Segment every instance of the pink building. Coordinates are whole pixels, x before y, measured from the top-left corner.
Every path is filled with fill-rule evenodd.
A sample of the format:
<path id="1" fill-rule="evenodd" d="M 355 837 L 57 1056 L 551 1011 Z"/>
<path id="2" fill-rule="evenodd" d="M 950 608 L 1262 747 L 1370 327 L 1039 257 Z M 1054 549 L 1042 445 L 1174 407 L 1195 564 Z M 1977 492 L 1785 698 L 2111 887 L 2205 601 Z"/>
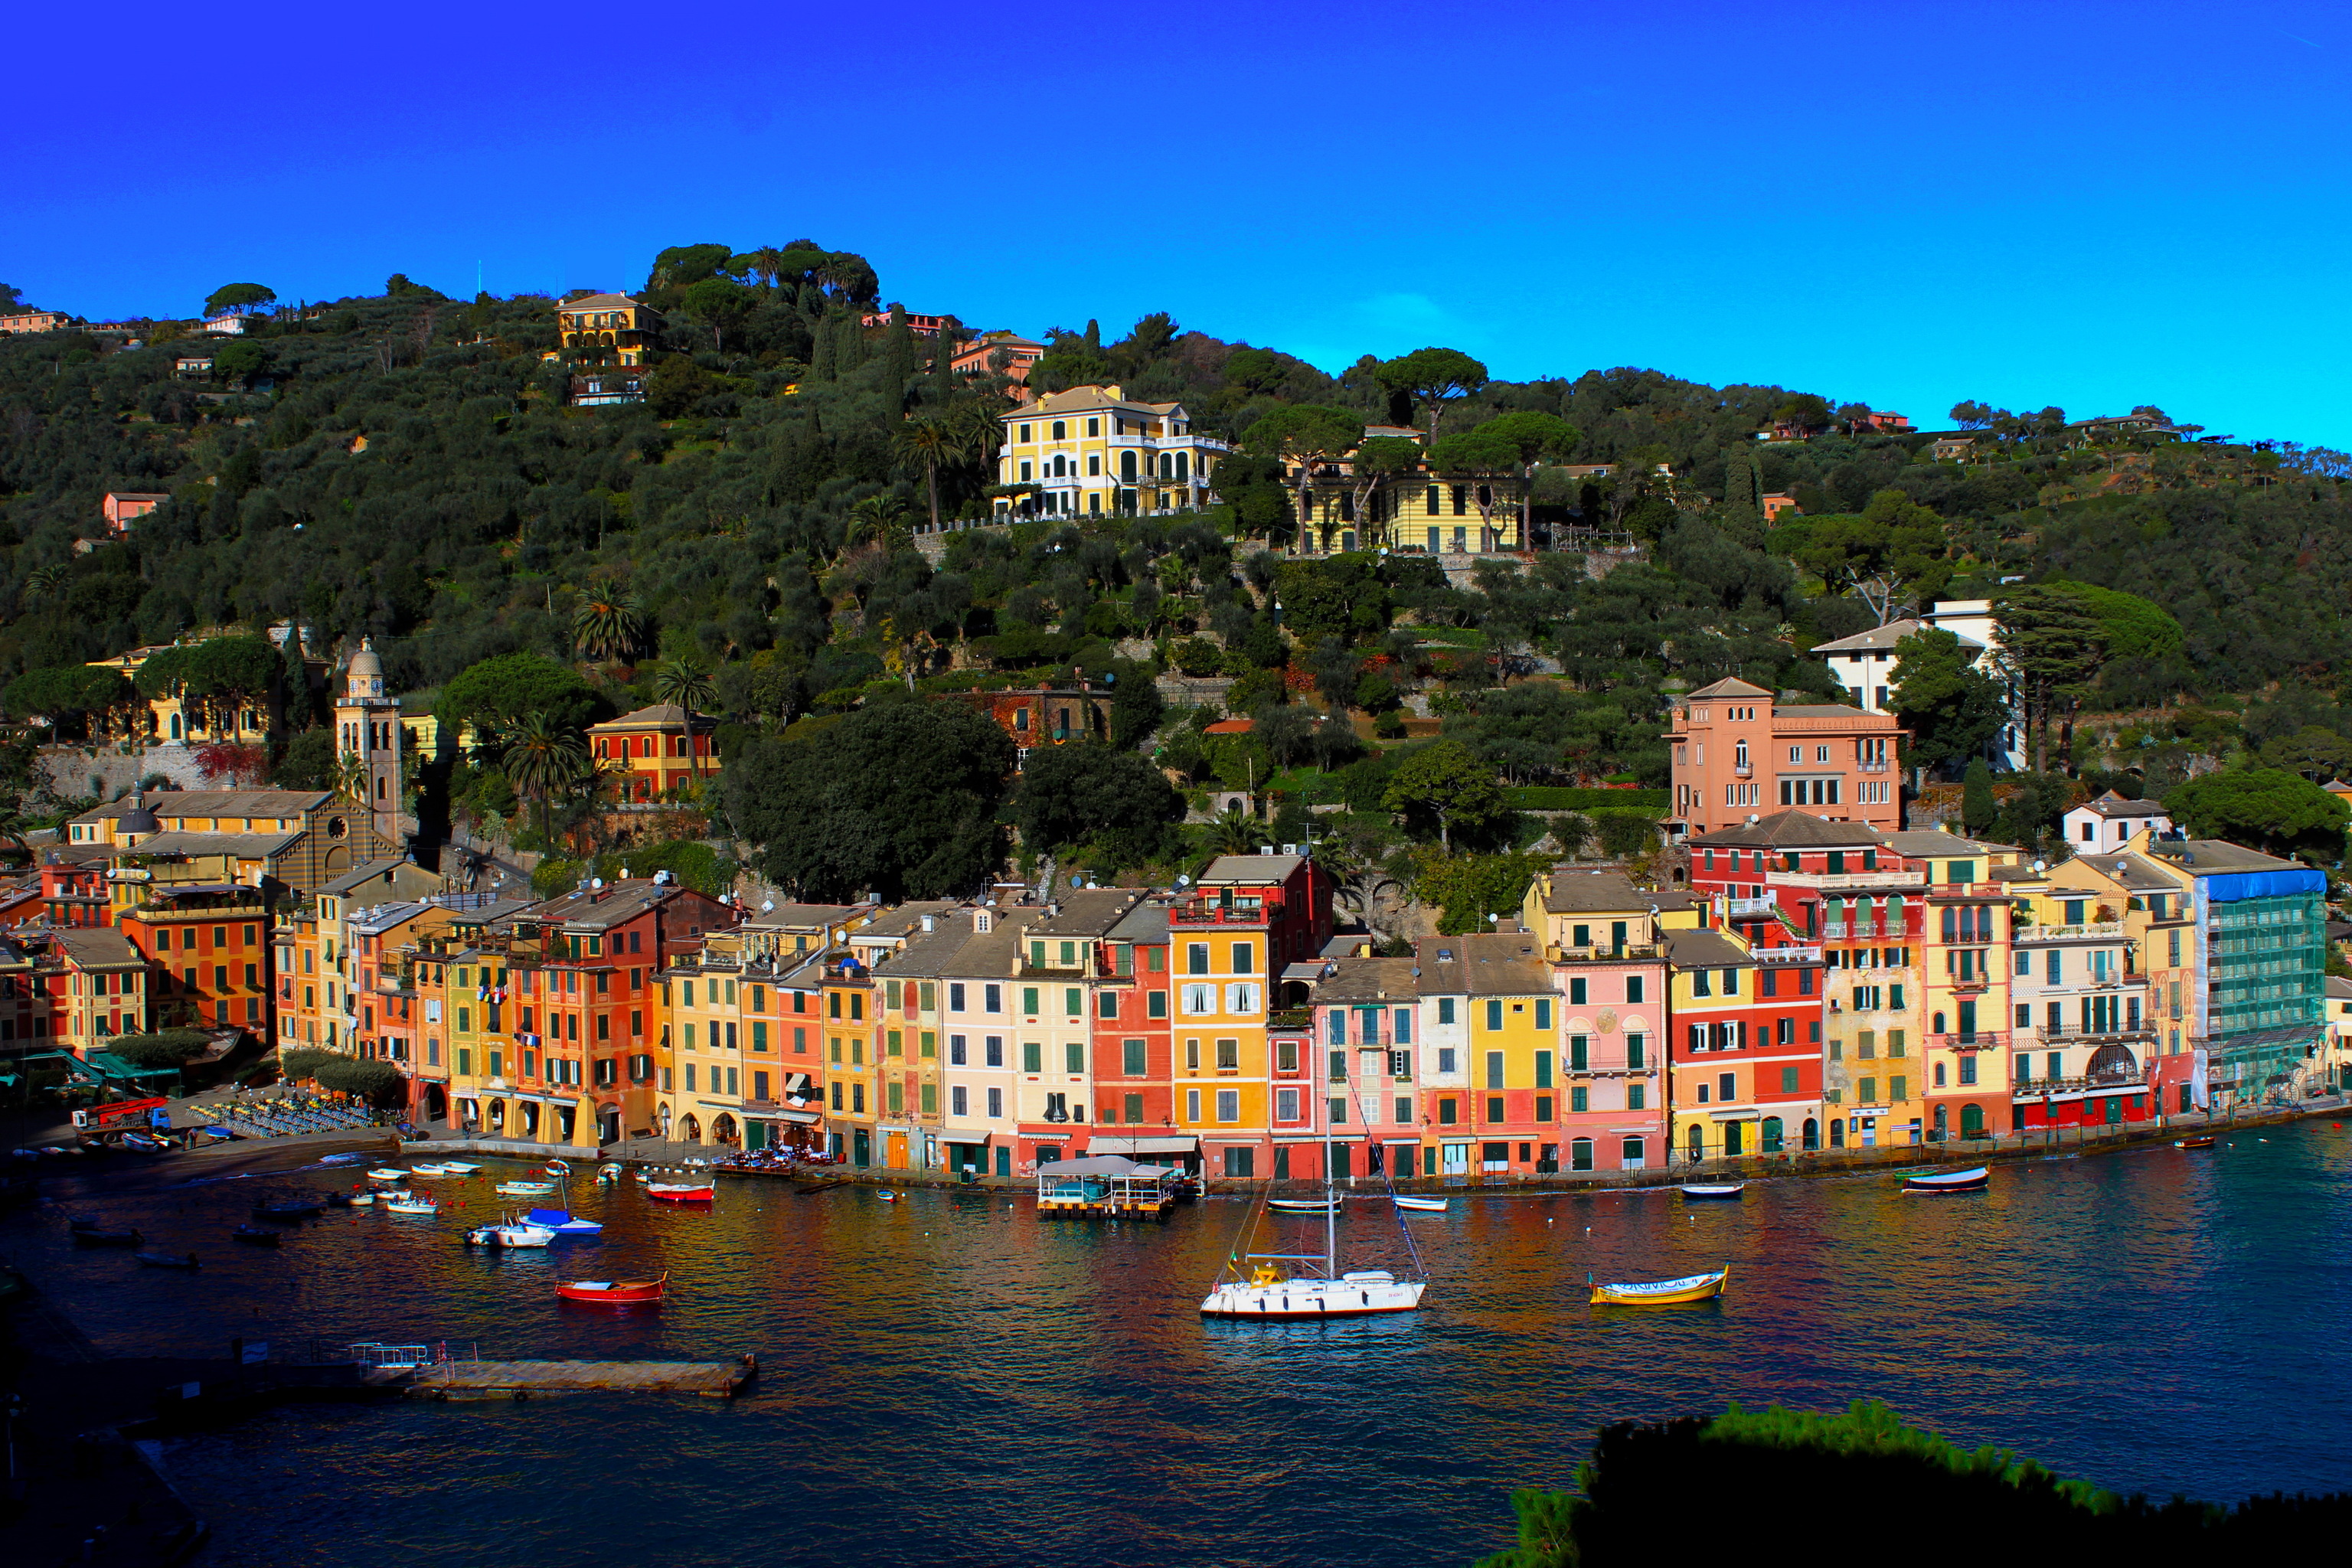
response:
<path id="1" fill-rule="evenodd" d="M 1045 353 L 1044 344 L 1004 331 L 995 331 L 960 346 L 950 364 L 958 374 L 1002 374 L 1017 385 L 1024 385 L 1031 366 Z"/>
<path id="2" fill-rule="evenodd" d="M 952 318 L 938 315 L 929 315 L 908 312 L 903 314 L 903 319 L 913 335 L 919 337 L 936 337 L 948 329 Z M 887 312 L 866 314 L 859 319 L 861 327 L 868 328 L 884 327 L 889 324 L 890 317 Z"/>
<path id="3" fill-rule="evenodd" d="M 102 500 L 102 514 L 112 533 L 121 534 L 129 532 L 131 520 L 148 514 L 171 498 L 164 493 L 130 492 L 107 492 Z"/>
<path id="4" fill-rule="evenodd" d="M 69 320 L 61 313 L 42 311 L 27 311 L 0 316 L 0 333 L 15 334 L 45 332 L 62 329 Z"/>
<path id="5" fill-rule="evenodd" d="M 1696 834 L 1790 808 L 1829 821 L 1863 823 L 1889 832 L 1902 827 L 1899 746 L 1902 731 L 1895 718 L 1834 703 L 1780 704 L 1764 689 L 1733 677 L 1676 700 L 1668 738 L 1674 795 L 1670 829 Z"/>
<path id="6" fill-rule="evenodd" d="M 1666 1163 L 1669 1134 L 1664 1066 L 1667 1055 L 1668 931 L 1696 929 L 1702 910 L 1689 895 L 1635 888 L 1623 874 L 1556 867 L 1532 883 L 1522 910 L 1522 927 L 1538 939 L 1561 1001 L 1559 1124 L 1553 1133 L 1567 1149 L 1569 1171 L 1652 1169 Z"/>

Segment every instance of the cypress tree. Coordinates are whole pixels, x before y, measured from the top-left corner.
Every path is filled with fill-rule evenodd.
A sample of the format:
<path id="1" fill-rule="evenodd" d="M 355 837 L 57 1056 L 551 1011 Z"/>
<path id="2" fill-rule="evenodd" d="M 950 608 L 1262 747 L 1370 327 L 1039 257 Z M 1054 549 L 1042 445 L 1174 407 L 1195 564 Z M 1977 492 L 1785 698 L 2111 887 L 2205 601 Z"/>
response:
<path id="1" fill-rule="evenodd" d="M 831 382 L 836 378 L 837 371 L 834 344 L 833 318 L 829 313 L 819 318 L 814 324 L 812 335 L 813 342 L 810 377 L 814 382 Z"/>
<path id="2" fill-rule="evenodd" d="M 1991 828 L 1998 815 L 1998 805 L 1993 793 L 1990 769 L 1984 758 L 1979 757 L 1970 762 L 1964 774 L 1962 810 L 1963 826 L 1971 835 L 1981 834 Z"/>
<path id="3" fill-rule="evenodd" d="M 898 395 L 903 395 L 916 370 L 916 353 L 914 341 L 902 307 L 894 304 L 890 311 L 884 343 L 885 355 L 889 370 L 890 384 Z"/>

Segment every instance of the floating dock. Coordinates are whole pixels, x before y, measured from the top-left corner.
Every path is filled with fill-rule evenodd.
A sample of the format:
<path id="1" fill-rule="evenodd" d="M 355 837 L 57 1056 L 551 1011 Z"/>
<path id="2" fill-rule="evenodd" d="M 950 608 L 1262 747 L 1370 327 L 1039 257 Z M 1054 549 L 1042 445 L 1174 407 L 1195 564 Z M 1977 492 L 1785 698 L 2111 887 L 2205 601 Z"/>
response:
<path id="1" fill-rule="evenodd" d="M 530 1398 L 535 1394 L 585 1392 L 679 1394 L 726 1399 L 735 1398 L 757 1373 L 756 1359 L 747 1354 L 730 1362 L 512 1361 L 501 1362 L 449 1362 L 407 1369 L 380 1369 L 365 1374 L 368 1384 L 394 1390 L 404 1397 L 430 1399 Z"/>

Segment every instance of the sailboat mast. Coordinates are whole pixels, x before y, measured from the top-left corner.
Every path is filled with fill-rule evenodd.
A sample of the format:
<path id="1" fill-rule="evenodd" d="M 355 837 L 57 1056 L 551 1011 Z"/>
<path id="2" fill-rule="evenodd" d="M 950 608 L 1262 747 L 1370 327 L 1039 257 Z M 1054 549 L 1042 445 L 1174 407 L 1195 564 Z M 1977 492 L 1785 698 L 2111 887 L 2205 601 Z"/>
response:
<path id="1" fill-rule="evenodd" d="M 1336 1191 L 1333 1174 L 1333 1157 L 1334 1146 L 1330 1099 L 1327 1091 L 1325 1112 L 1325 1166 L 1326 1197 L 1325 1206 L 1327 1235 L 1326 1278 L 1336 1278 Z"/>

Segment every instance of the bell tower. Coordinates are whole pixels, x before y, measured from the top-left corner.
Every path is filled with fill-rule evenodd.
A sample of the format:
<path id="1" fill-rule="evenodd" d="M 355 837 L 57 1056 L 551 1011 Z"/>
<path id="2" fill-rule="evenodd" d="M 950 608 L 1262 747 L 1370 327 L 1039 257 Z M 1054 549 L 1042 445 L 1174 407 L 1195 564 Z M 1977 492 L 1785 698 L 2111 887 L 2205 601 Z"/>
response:
<path id="1" fill-rule="evenodd" d="M 385 843 L 397 845 L 403 837 L 397 826 L 403 794 L 402 762 L 404 737 L 397 698 L 386 692 L 380 658 L 373 650 L 372 639 L 365 639 L 347 668 L 344 691 L 336 699 L 337 757 L 348 775 L 355 772 L 364 777 L 365 803 L 377 835 Z"/>

